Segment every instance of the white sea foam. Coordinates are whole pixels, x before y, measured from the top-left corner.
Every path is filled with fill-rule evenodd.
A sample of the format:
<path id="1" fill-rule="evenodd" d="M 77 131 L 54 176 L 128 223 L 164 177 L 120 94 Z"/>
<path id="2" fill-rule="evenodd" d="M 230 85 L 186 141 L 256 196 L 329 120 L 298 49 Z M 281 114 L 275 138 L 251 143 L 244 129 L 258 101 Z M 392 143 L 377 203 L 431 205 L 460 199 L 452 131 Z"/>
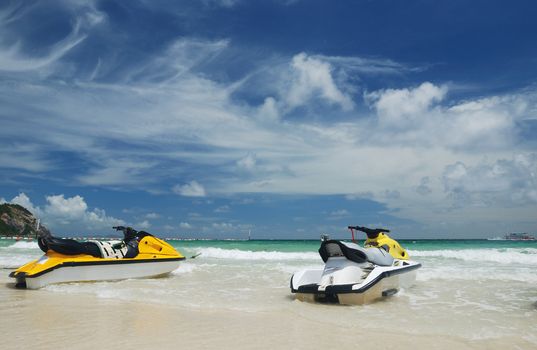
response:
<path id="1" fill-rule="evenodd" d="M 226 259 L 233 260 L 272 260 L 276 261 L 289 260 L 315 260 L 319 259 L 319 254 L 312 252 L 288 252 L 266 251 L 249 251 L 234 249 L 211 248 L 196 249 L 196 253 L 201 253 L 201 257 L 206 258 Z"/>
<path id="2" fill-rule="evenodd" d="M 534 273 L 531 268 L 508 269 L 507 271 L 498 270 L 490 268 L 484 268 L 476 267 L 471 269 L 452 266 L 438 266 L 430 268 L 425 267 L 418 270 L 417 277 L 417 281 L 444 280 L 454 281 L 452 280 L 475 281 L 493 281 L 537 283 L 537 274 Z"/>
<path id="3" fill-rule="evenodd" d="M 190 273 L 198 268 L 197 267 L 195 264 L 184 262 L 185 263 L 181 263 L 179 267 L 176 270 L 172 271 L 172 275 L 178 275 Z"/>
<path id="4" fill-rule="evenodd" d="M 483 249 L 447 250 L 409 251 L 410 257 L 434 257 L 450 259 L 455 259 L 473 262 L 492 262 L 504 264 L 537 265 L 537 249 L 529 248 L 522 248 L 518 249 L 514 248 L 509 248 L 505 249 Z"/>
<path id="5" fill-rule="evenodd" d="M 291 275 L 301 270 L 312 270 L 321 269 L 321 271 L 324 267 L 324 264 L 323 264 L 321 259 L 319 257 L 319 263 L 317 264 L 304 264 L 299 266 L 283 264 L 279 264 L 274 266 L 278 271 Z"/>
<path id="6" fill-rule="evenodd" d="M 38 242 L 28 241 L 17 241 L 12 245 L 7 248 L 12 249 L 40 249 L 37 243 Z"/>
<path id="7" fill-rule="evenodd" d="M 37 258 L 36 256 L 22 255 L 0 255 L 0 266 L 1 268 L 10 269 L 15 269 Z"/>

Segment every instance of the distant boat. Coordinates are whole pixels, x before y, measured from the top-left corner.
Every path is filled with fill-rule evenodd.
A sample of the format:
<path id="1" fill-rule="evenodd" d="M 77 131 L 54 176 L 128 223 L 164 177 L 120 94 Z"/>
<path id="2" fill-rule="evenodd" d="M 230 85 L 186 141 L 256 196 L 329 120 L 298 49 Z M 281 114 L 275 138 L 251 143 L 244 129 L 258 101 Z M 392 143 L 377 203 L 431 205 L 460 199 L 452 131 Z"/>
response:
<path id="1" fill-rule="evenodd" d="M 510 233 L 505 236 L 506 241 L 507 240 L 520 241 L 533 241 L 537 240 L 537 238 L 527 233 Z"/>

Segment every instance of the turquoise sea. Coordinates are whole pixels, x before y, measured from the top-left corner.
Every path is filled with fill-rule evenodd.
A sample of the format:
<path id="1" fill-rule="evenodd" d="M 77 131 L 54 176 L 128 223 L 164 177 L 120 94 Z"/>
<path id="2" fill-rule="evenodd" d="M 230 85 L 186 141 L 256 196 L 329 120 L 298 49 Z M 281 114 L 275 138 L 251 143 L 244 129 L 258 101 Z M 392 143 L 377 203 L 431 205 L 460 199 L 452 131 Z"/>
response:
<path id="1" fill-rule="evenodd" d="M 233 249 L 254 251 L 304 252 L 313 251 L 319 248 L 319 239 L 311 240 L 179 240 L 169 239 L 176 248 L 196 249 L 200 247 L 218 247 L 224 249 Z M 400 244 L 409 250 L 423 251 L 430 250 L 486 249 L 531 248 L 537 248 L 537 241 L 513 241 L 497 239 L 475 239 L 463 240 L 457 239 L 453 240 L 447 239 L 422 239 L 420 240 L 397 240 Z M 362 245 L 364 240 L 356 240 L 356 243 Z"/>
<path id="2" fill-rule="evenodd" d="M 242 313 L 258 312 L 279 315 L 291 313 L 297 319 L 319 320 L 330 319 L 330 327 L 358 327 L 362 330 L 376 331 L 379 323 L 398 334 L 422 334 L 465 342 L 516 342 L 519 348 L 537 348 L 537 241 L 469 240 L 400 240 L 401 244 L 407 249 L 412 259 L 420 262 L 423 266 L 418 271 L 415 285 L 385 300 L 368 305 L 347 307 L 309 304 L 296 301 L 290 293 L 289 282 L 293 273 L 301 269 L 324 266 L 318 252 L 320 240 L 254 240 L 248 241 L 226 240 L 168 240 L 188 258 L 167 278 L 88 283 L 75 283 L 46 286 L 43 291 L 56 295 L 89 295 L 99 299 L 160 304 L 202 312 L 217 310 Z M 2 281 L 9 283 L 7 276 L 11 270 L 42 254 L 35 242 L 1 239 L 0 244 L 0 266 L 4 274 Z"/>

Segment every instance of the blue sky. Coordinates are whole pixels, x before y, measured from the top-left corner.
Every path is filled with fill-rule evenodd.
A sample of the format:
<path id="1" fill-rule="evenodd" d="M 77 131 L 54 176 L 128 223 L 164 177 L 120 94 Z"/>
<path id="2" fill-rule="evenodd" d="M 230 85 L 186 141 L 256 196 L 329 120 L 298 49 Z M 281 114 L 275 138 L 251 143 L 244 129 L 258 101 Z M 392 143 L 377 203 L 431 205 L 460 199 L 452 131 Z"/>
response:
<path id="1" fill-rule="evenodd" d="M 229 238 L 244 238 L 250 230 L 254 238 L 317 238 L 321 232 L 345 237 L 347 224 L 389 227 L 399 238 L 475 238 L 496 236 L 513 231 L 537 232 L 537 5 L 532 1 L 307 1 L 303 0 L 103 1 L 6 1 L 0 7 L 0 201 L 23 204 L 33 210 L 56 234 L 109 234 L 108 227 L 121 222 L 166 236 Z"/>

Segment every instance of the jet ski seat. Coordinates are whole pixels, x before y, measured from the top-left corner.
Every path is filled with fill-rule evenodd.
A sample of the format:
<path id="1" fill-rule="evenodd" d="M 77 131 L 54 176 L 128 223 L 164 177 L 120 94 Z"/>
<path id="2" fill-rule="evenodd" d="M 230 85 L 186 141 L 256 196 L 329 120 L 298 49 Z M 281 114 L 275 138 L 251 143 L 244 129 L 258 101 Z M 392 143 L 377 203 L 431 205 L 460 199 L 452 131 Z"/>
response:
<path id="1" fill-rule="evenodd" d="M 72 239 L 60 238 L 50 236 L 39 240 L 38 243 L 41 249 L 46 253 L 49 249 L 58 253 L 66 255 L 90 255 L 98 258 L 113 259 L 121 259 L 127 257 L 133 257 L 137 255 L 138 251 L 131 255 L 129 247 L 122 241 L 99 241 L 95 240 L 80 242 Z"/>
<path id="2" fill-rule="evenodd" d="M 63 238 L 59 238 L 50 236 L 44 239 L 39 239 L 38 243 L 41 249 L 46 253 L 49 249 L 61 254 L 68 255 L 78 255 L 82 254 L 91 255 L 95 257 L 102 257 L 101 252 L 98 246 L 93 242 L 81 242 L 71 239 Z"/>
<path id="3" fill-rule="evenodd" d="M 370 262 L 376 265 L 383 266 L 392 266 L 394 259 L 389 253 L 382 249 L 376 248 L 363 248 L 354 243 L 343 242 L 335 240 L 328 240 L 322 242 L 318 252 L 325 263 L 331 257 L 344 257 L 359 264 L 367 262 Z"/>
<path id="4" fill-rule="evenodd" d="M 93 240 L 82 242 L 66 238 L 58 238 L 50 235 L 39 237 L 38 244 L 41 250 L 46 253 L 49 249 L 61 254 L 68 255 L 79 255 L 83 254 L 106 259 L 112 259 L 133 258 L 137 256 L 139 252 L 138 245 L 139 241 L 144 237 L 153 235 L 144 231 L 137 231 L 129 227 L 118 226 L 113 228 L 124 232 L 124 238 L 122 241 L 118 240 L 114 241 L 103 241 Z"/>

